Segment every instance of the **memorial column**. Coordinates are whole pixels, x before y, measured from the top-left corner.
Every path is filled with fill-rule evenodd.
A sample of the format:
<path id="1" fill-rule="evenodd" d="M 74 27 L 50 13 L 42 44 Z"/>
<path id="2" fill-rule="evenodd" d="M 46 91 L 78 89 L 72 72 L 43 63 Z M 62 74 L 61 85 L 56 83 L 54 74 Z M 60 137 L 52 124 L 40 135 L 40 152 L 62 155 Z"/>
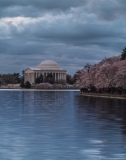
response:
<path id="1" fill-rule="evenodd" d="M 59 73 L 59 80 L 61 83 L 61 73 Z"/>
<path id="2" fill-rule="evenodd" d="M 58 83 L 60 79 L 60 73 L 58 73 Z"/>
<path id="3" fill-rule="evenodd" d="M 56 81 L 56 73 L 54 73 L 55 75 L 55 83 Z"/>
<path id="4" fill-rule="evenodd" d="M 64 73 L 64 80 L 66 83 L 66 73 Z"/>
<path id="5" fill-rule="evenodd" d="M 61 79 L 63 82 L 63 73 L 61 73 Z"/>
<path id="6" fill-rule="evenodd" d="M 64 72 L 63 76 L 64 82 L 65 80 L 65 74 Z"/>

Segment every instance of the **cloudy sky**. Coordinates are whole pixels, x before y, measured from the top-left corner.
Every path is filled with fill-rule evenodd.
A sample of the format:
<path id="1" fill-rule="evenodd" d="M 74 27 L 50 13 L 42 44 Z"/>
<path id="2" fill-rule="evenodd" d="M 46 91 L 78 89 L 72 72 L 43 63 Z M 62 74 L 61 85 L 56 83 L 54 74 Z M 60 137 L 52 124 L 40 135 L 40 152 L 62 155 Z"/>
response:
<path id="1" fill-rule="evenodd" d="M 31 67 L 37 67 L 42 61 L 47 60 L 53 60 L 57 62 L 62 68 L 67 70 L 69 74 L 74 74 L 77 70 L 82 68 L 86 63 L 94 64 L 100 61 L 105 57 L 109 57 L 114 56 L 121 54 L 122 50 L 126 45 L 126 0 L 57 0 L 1 0 L 0 3 L 0 73 L 9 73 L 20 72 L 24 69 Z"/>

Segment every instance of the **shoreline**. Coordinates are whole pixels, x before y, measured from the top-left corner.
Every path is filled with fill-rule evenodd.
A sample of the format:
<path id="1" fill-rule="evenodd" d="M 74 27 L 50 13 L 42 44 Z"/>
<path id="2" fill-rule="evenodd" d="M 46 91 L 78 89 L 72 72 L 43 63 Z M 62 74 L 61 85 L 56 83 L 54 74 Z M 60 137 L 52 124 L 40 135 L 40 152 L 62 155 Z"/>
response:
<path id="1" fill-rule="evenodd" d="M 12 87 L 4 87 L 6 88 L 2 87 L 4 88 L 0 87 L 0 89 L 27 89 L 25 90 L 30 89 L 41 90 L 39 89 L 43 90 L 47 89 L 48 90 L 56 90 L 54 89 L 63 90 L 79 90 L 80 92 L 80 89 L 78 88 L 33 88 L 35 87 L 27 88 L 23 88 L 17 87 L 19 88 L 14 87 L 16 88 Z"/>
<path id="2" fill-rule="evenodd" d="M 125 95 L 121 94 L 123 95 L 114 94 L 110 94 L 98 93 L 81 93 L 80 91 L 79 95 L 81 96 L 92 97 L 101 98 L 105 98 L 118 99 L 125 99 L 126 101 L 126 93 Z"/>
<path id="3" fill-rule="evenodd" d="M 0 88 L 0 91 L 3 91 L 1 90 L 6 91 L 12 91 L 10 90 L 17 91 L 78 91 L 78 92 L 81 90 L 77 89 L 67 89 L 69 88 L 65 89 L 57 89 L 59 88 L 51 89 L 45 89 L 47 88 L 43 89 L 39 89 L 29 88 L 30 89 L 22 88 Z"/>

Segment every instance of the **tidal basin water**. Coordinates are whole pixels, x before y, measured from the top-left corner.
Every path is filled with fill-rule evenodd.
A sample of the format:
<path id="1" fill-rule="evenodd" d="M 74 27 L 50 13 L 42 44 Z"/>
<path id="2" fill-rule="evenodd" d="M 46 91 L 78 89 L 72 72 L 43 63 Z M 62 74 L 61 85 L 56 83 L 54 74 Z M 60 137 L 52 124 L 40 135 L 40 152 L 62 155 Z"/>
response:
<path id="1" fill-rule="evenodd" d="M 126 100 L 119 100 L 98 98 L 86 97 L 80 97 L 78 91 L 30 91 L 28 90 L 24 91 L 16 90 L 18 91 L 8 90 L 0 90 L 0 160 L 126 160 Z"/>

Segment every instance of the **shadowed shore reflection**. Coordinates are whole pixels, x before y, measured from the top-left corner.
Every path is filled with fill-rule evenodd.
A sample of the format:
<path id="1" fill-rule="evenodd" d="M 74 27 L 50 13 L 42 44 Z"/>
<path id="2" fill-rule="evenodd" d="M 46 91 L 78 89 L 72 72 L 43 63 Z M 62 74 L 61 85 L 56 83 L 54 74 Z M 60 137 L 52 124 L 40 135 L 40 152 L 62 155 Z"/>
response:
<path id="1" fill-rule="evenodd" d="M 117 159 L 121 160 L 125 159 L 126 155 L 126 120 L 125 116 L 126 110 L 126 100 L 121 100 L 107 99 L 101 98 L 83 97 L 79 96 L 77 91 L 0 91 L 0 103 L 1 101 L 0 110 L 0 159 L 5 160 L 60 160 L 66 160 L 70 159 L 75 160 L 98 160 L 98 159 L 102 160 Z"/>
<path id="2" fill-rule="evenodd" d="M 88 111 L 91 115 L 92 112 L 94 117 L 95 116 L 99 121 L 104 120 L 112 122 L 116 122 L 117 124 L 121 126 L 122 130 L 123 133 L 126 134 L 126 104 L 126 100 L 112 99 L 106 98 L 102 98 L 86 97 L 81 97 L 81 96 L 77 98 L 77 105 L 79 106 L 78 111 L 81 112 L 82 112 L 82 110 Z M 111 124 L 107 126 L 111 126 Z"/>

